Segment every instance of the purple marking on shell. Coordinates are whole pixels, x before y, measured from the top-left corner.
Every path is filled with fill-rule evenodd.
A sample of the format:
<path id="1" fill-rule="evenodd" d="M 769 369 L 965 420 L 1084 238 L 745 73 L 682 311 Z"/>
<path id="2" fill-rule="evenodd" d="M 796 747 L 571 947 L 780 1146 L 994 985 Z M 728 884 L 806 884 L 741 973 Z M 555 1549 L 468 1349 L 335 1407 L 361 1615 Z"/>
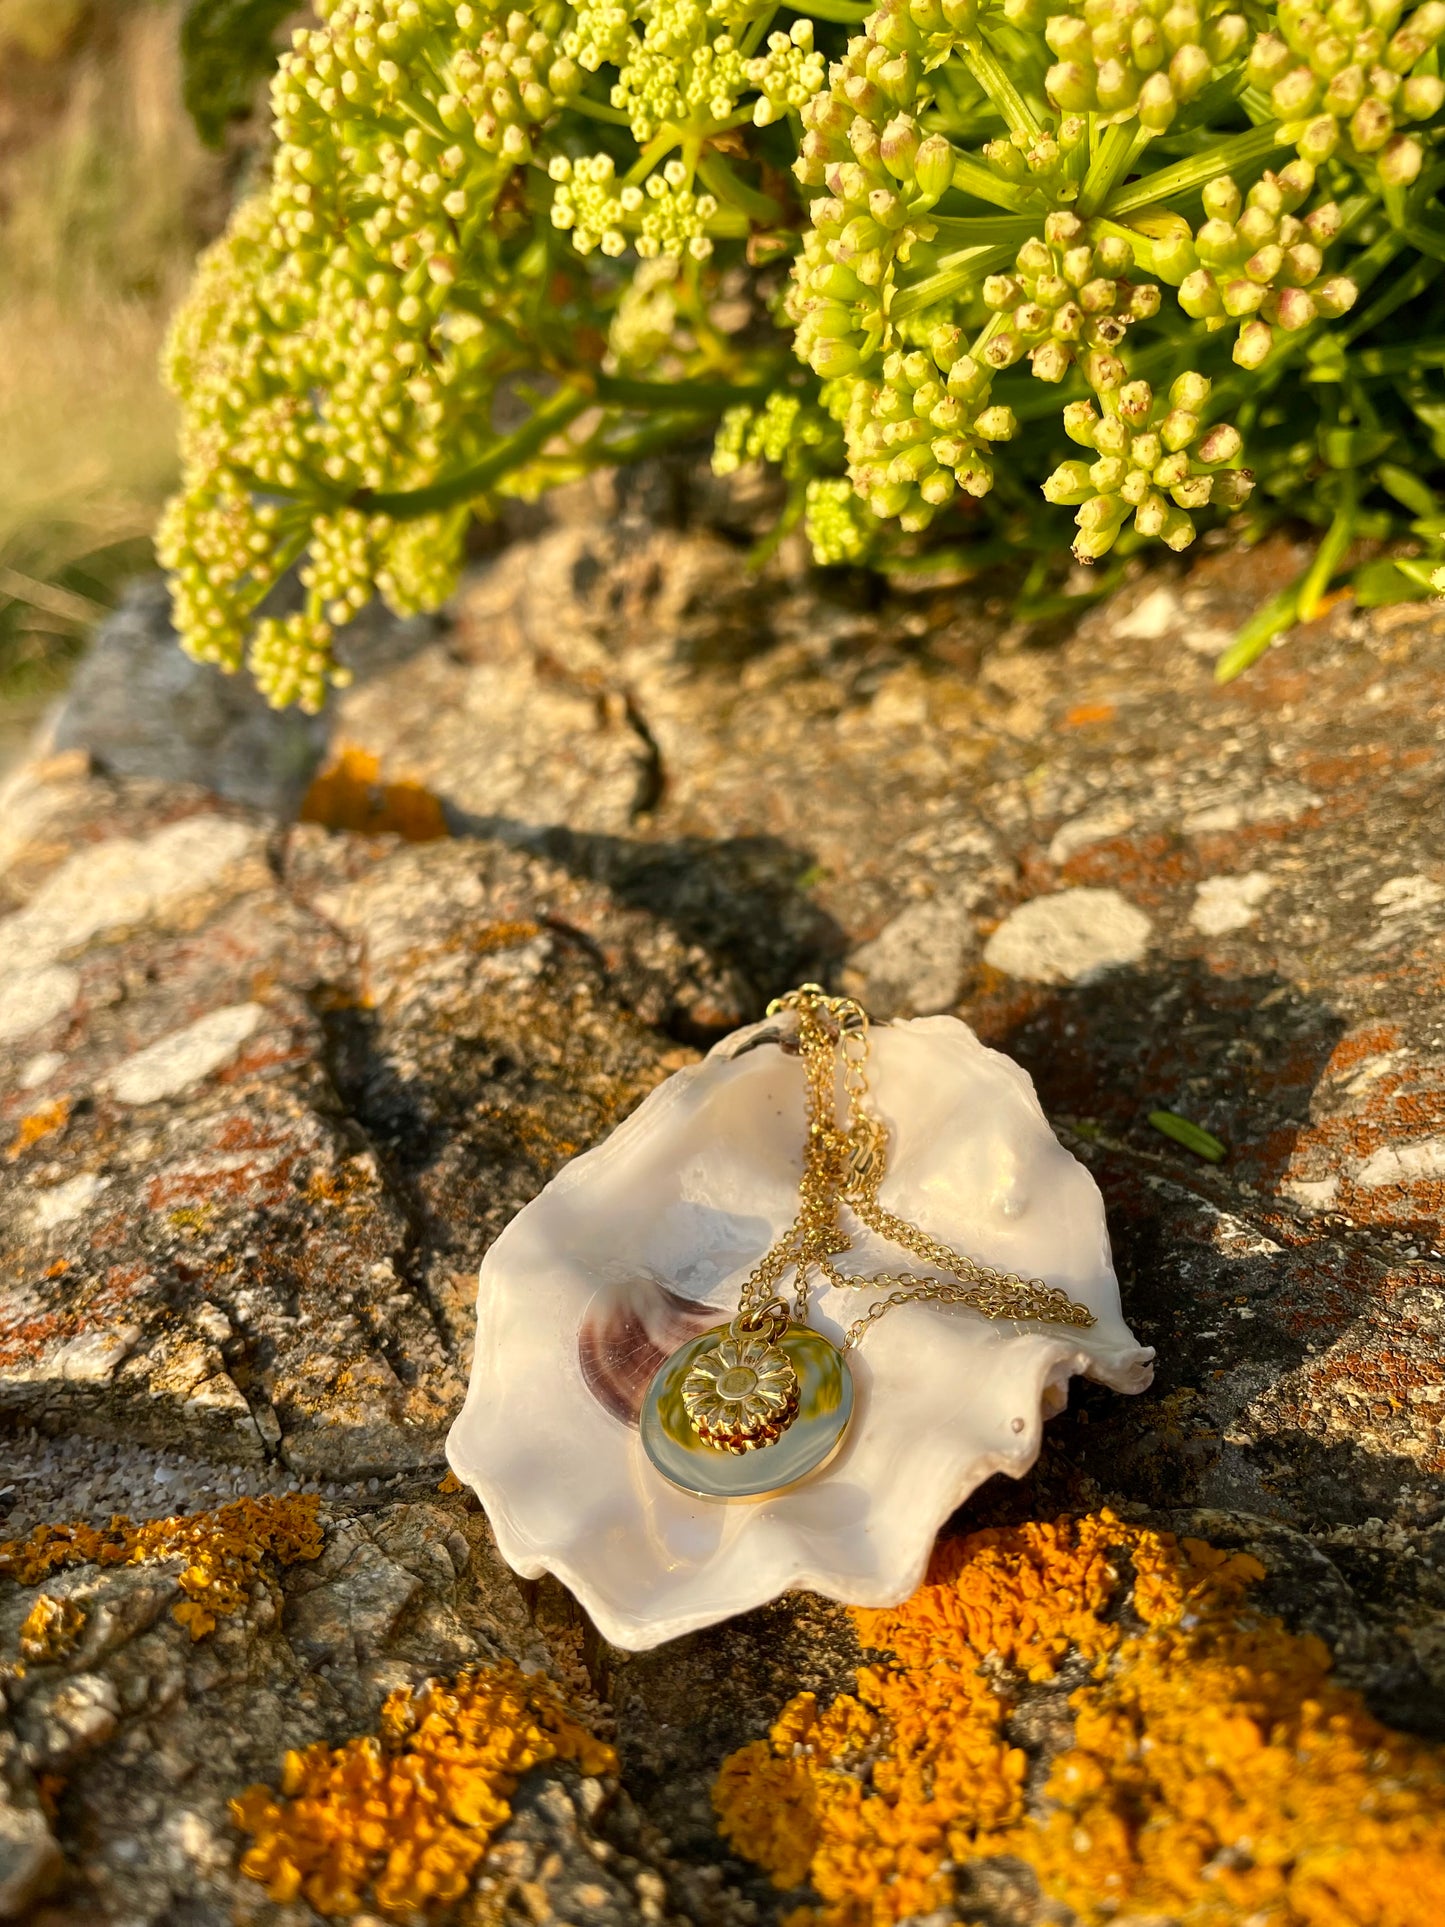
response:
<path id="1" fill-rule="evenodd" d="M 584 1382 L 597 1401 L 615 1417 L 633 1426 L 637 1424 L 644 1392 L 661 1363 L 682 1345 L 720 1322 L 719 1310 L 683 1297 L 650 1279 L 601 1288 L 586 1305 L 578 1335 L 578 1356 Z"/>

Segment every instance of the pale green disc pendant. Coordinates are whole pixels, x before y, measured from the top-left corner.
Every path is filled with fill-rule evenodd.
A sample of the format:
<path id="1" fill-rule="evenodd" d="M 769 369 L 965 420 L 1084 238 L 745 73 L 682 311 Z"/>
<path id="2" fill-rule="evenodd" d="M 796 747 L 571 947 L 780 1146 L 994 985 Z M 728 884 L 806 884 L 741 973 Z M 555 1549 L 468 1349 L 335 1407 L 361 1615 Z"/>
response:
<path id="1" fill-rule="evenodd" d="M 788 1357 L 799 1380 L 798 1416 L 775 1441 L 738 1455 L 709 1445 L 695 1432 L 682 1399 L 682 1384 L 698 1355 L 728 1337 L 731 1327 L 725 1324 L 699 1335 L 670 1356 L 652 1377 L 641 1404 L 640 1425 L 643 1447 L 653 1466 L 672 1484 L 695 1496 L 720 1500 L 755 1500 L 781 1492 L 822 1468 L 839 1449 L 853 1414 L 852 1374 L 846 1358 L 827 1338 L 807 1326 L 793 1325 L 774 1342 Z"/>

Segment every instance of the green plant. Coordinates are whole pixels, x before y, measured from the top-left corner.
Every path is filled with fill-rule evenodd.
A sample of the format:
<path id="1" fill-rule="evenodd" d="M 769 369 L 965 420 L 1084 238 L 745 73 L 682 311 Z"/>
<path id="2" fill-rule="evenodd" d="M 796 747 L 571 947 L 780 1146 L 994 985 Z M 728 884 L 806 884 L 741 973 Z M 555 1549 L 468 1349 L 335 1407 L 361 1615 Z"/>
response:
<path id="1" fill-rule="evenodd" d="M 316 707 L 338 679 L 333 633 L 377 591 L 402 611 L 446 595 L 472 511 L 718 426 L 715 464 L 779 460 L 787 489 L 783 524 L 805 523 L 821 562 L 864 561 L 948 539 L 974 567 L 1019 548 L 1060 550 L 1058 508 L 1073 509 L 1075 556 L 1119 559 L 1150 539 L 1185 548 L 1201 516 L 1244 512 L 1249 527 L 1301 508 L 1326 528 L 1317 563 L 1268 618 L 1278 626 L 1313 610 L 1346 562 L 1362 600 L 1423 593 L 1445 553 L 1445 328 L 1437 283 L 1445 257 L 1439 56 L 1445 0 L 1334 0 L 1324 12 L 1292 0 L 891 0 L 870 13 L 843 0 L 784 10 L 759 0 L 534 0 L 526 12 L 470 0 L 331 0 L 319 29 L 297 32 L 272 86 L 277 143 L 270 177 L 205 261 L 172 335 L 167 372 L 184 408 L 185 482 L 159 538 L 186 647 L 230 668 L 245 658 L 272 701 Z M 266 600 L 298 562 L 305 606 L 287 615 Z M 1225 667 L 1270 640 L 1267 621 Z"/>

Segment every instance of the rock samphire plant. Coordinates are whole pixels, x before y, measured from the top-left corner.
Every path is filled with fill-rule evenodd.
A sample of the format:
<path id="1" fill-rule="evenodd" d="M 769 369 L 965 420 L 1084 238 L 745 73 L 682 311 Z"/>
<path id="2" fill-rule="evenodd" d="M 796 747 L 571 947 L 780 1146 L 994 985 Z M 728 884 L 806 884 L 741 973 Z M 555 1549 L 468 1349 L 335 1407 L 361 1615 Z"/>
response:
<path id="1" fill-rule="evenodd" d="M 946 543 L 968 568 L 1022 547 L 1116 560 L 1146 542 L 1183 550 L 1207 521 L 1306 512 L 1326 531 L 1310 571 L 1247 633 L 1231 667 L 1296 614 L 1309 614 L 1345 565 L 1362 601 L 1425 593 L 1445 556 L 1445 212 L 1440 207 L 1445 2 L 1189 0 L 888 0 L 875 11 L 833 0 L 795 11 L 754 0 L 533 0 L 524 12 L 476 0 L 331 0 L 279 61 L 269 173 L 203 261 L 168 348 L 168 377 L 183 406 L 184 483 L 160 531 L 184 645 L 202 660 L 250 668 L 272 701 L 314 708 L 345 672 L 333 655 L 334 632 L 378 593 L 398 612 L 433 606 L 449 592 L 472 513 L 716 428 L 715 467 L 762 459 L 782 465 L 785 527 L 803 523 L 820 563 L 897 559 Z M 272 614 L 267 596 L 298 563 L 303 606 Z"/>

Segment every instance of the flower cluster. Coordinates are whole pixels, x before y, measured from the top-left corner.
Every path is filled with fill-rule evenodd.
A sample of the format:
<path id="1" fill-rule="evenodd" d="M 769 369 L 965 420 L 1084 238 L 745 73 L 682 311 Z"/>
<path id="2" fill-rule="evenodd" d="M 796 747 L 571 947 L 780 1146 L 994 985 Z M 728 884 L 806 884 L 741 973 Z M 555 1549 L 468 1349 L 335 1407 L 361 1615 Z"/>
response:
<path id="1" fill-rule="evenodd" d="M 1434 72 L 1416 70 L 1445 35 L 1445 3 L 1427 0 L 1401 25 L 1401 0 L 1335 0 L 1325 11 L 1299 0 L 1280 0 L 1277 31 L 1260 32 L 1250 51 L 1247 73 L 1250 84 L 1267 94 L 1285 137 L 1296 144 L 1301 157 L 1319 165 L 1342 149 L 1354 162 L 1368 156 L 1385 184 L 1408 187 L 1421 172 L 1425 150 L 1419 137 L 1399 131 L 1401 123 L 1432 121 L 1445 103 L 1445 83 Z"/>
<path id="2" fill-rule="evenodd" d="M 1094 247 L 1087 242 L 1085 224 L 1070 211 L 1060 211 L 1045 218 L 1043 235 L 1030 238 L 1017 253 L 1013 275 L 992 275 L 983 282 L 983 300 L 1001 322 L 982 351 L 993 367 L 1006 367 L 1026 353 L 1034 376 L 1049 383 L 1063 381 L 1080 354 L 1094 348 L 1117 349 L 1131 323 L 1158 314 L 1161 290 L 1152 283 L 1130 284 L 1125 278 L 1135 263 L 1132 245 L 1121 236 L 1105 233 Z"/>
<path id="3" fill-rule="evenodd" d="M 826 78 L 826 62 L 814 44 L 814 24 L 809 18 L 796 18 L 788 32 L 776 32 L 768 36 L 766 54 L 745 63 L 747 79 L 760 95 L 753 108 L 753 124 L 761 129 L 780 119 L 789 111 L 799 111 L 822 89 Z"/>
<path id="4" fill-rule="evenodd" d="M 1272 349 L 1274 326 L 1293 334 L 1322 315 L 1336 319 L 1353 307 L 1359 292 L 1354 282 L 1342 274 L 1323 280 L 1324 250 L 1339 233 L 1343 215 L 1336 201 L 1322 201 L 1300 220 L 1295 212 L 1313 189 L 1316 169 L 1299 158 L 1276 175 L 1270 171 L 1243 196 L 1233 178 L 1223 175 L 1205 186 L 1202 198 L 1207 220 L 1174 254 L 1175 265 L 1189 267 L 1178 287 L 1182 310 L 1212 331 L 1240 321 L 1232 357 L 1241 367 L 1258 368 Z"/>
<path id="5" fill-rule="evenodd" d="M 1207 20 L 1197 0 L 1087 0 L 1082 14 L 1058 13 L 1046 21 L 1043 34 L 1055 60 L 1044 80 L 1050 100 L 1064 112 L 1094 114 L 1113 124 L 1136 119 L 1152 133 L 1169 129 L 1181 107 L 1192 101 L 1217 70 L 1234 62 L 1249 41 L 1249 24 L 1242 14 L 1226 13 Z"/>
<path id="6" fill-rule="evenodd" d="M 670 159 L 659 172 L 648 174 L 642 182 L 617 182 L 612 156 L 603 153 L 575 162 L 562 155 L 552 157 L 548 175 L 558 188 L 551 209 L 552 226 L 570 234 L 574 248 L 584 256 L 599 247 L 606 256 L 619 257 L 632 245 L 642 260 L 687 255 L 702 262 L 714 251 L 706 225 L 719 209 L 715 196 L 691 190 L 687 168 L 680 159 Z"/>
<path id="7" fill-rule="evenodd" d="M 1086 560 L 1192 539 L 1201 514 L 1306 512 L 1332 528 L 1325 567 L 1369 541 L 1395 545 L 1363 562 L 1372 598 L 1420 593 L 1445 563 L 1445 447 L 1434 377 L 1445 332 L 1443 180 L 1445 0 L 1269 0 L 1233 11 L 1228 0 L 885 0 L 854 30 L 803 4 L 784 15 L 761 0 L 324 0 L 277 69 L 271 168 L 203 262 L 170 337 L 166 373 L 182 404 L 183 483 L 158 536 L 184 646 L 203 661 L 250 668 L 271 699 L 316 708 L 339 680 L 336 635 L 376 593 L 399 611 L 434 605 L 449 592 L 471 513 L 720 422 L 717 465 L 777 461 L 784 486 L 783 527 L 806 526 L 820 562 L 859 562 L 943 530 L 1043 553 L 1057 542 L 1052 502 L 1076 510 L 1075 553 Z M 719 318 L 771 309 L 781 333 Z"/>
<path id="8" fill-rule="evenodd" d="M 1237 430 L 1224 423 L 1205 430 L 1200 414 L 1210 399 L 1211 383 L 1192 371 L 1175 379 L 1165 408 L 1145 380 L 1123 381 L 1123 366 L 1116 358 L 1097 353 L 1089 376 L 1100 400 L 1071 402 L 1064 410 L 1064 426 L 1071 439 L 1095 454 L 1092 463 L 1076 459 L 1063 462 L 1042 485 L 1049 502 L 1077 507 L 1075 557 L 1081 561 L 1095 561 L 1112 547 L 1132 510 L 1137 534 L 1160 539 L 1174 551 L 1192 543 L 1196 530 L 1189 512 L 1211 504 L 1235 508 L 1247 499 L 1253 485 L 1250 473 L 1228 466 L 1236 462 L 1243 444 Z"/>

